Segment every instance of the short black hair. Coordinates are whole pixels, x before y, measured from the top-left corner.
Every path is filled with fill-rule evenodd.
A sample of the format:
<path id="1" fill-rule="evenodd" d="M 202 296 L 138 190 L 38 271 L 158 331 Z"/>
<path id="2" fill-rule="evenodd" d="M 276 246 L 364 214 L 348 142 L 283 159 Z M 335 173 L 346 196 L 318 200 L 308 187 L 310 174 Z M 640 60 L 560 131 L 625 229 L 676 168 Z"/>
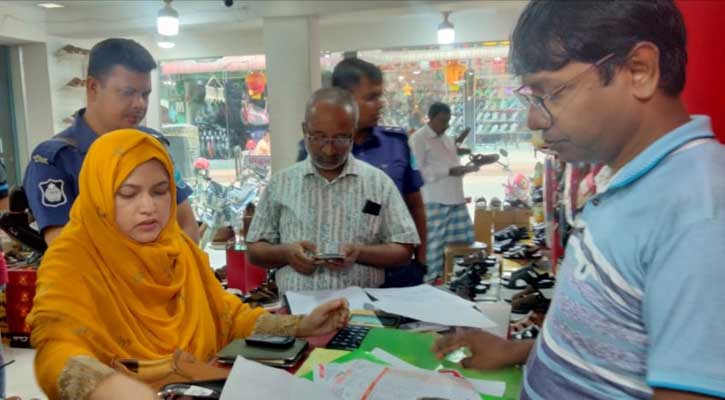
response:
<path id="1" fill-rule="evenodd" d="M 147 73 L 156 68 L 157 65 L 152 55 L 141 45 L 135 41 L 127 39 L 117 38 L 111 38 L 102 41 L 93 46 L 90 53 L 88 65 L 88 75 L 97 79 L 102 80 L 115 66 L 120 65 L 134 72 Z"/>
<path id="2" fill-rule="evenodd" d="M 601 68 L 603 80 L 607 83 L 611 80 L 616 66 L 624 64 L 631 49 L 639 42 L 647 41 L 656 45 L 660 53 L 660 87 L 669 95 L 678 95 L 684 89 L 687 58 L 686 43 L 686 31 L 682 15 L 672 0 L 593 0 L 581 1 L 559 0 L 532 0 L 523 11 L 512 34 L 510 57 L 513 73 L 520 75 L 542 71 L 556 71 L 570 62 L 593 63 L 611 53 L 615 56 Z"/>
<path id="3" fill-rule="evenodd" d="M 363 77 L 367 78 L 374 83 L 383 83 L 383 75 L 381 69 L 374 64 L 358 58 L 346 58 L 338 63 L 335 67 L 332 74 L 332 86 L 351 91 L 359 85 Z"/>
<path id="4" fill-rule="evenodd" d="M 430 120 L 431 120 L 441 113 L 445 113 L 449 114 L 451 113 L 451 109 L 450 108 L 447 104 L 440 102 L 434 102 L 430 107 L 428 112 L 428 116 Z"/>

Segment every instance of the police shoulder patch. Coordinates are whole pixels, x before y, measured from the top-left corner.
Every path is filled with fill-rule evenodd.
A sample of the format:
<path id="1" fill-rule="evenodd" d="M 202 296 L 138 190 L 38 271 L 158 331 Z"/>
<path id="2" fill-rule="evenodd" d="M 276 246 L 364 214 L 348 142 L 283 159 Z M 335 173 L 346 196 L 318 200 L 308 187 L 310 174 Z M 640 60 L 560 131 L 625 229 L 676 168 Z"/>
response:
<path id="1" fill-rule="evenodd" d="M 59 179 L 49 179 L 39 183 L 39 188 L 41 192 L 41 202 L 43 206 L 55 208 L 66 204 L 68 200 L 64 190 L 64 181 Z"/>
<path id="2" fill-rule="evenodd" d="M 33 155 L 32 158 L 33 162 L 43 164 L 49 165 L 49 162 L 47 158 L 37 154 L 35 155 Z"/>

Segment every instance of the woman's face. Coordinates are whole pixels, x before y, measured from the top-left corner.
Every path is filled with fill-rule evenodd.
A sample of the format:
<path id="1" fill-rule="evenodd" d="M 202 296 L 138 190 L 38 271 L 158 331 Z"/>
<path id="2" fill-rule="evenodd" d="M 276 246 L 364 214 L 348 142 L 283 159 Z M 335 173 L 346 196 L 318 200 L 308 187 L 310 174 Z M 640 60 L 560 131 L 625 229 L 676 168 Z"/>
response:
<path id="1" fill-rule="evenodd" d="M 155 241 L 169 220 L 171 207 L 171 183 L 167 172 L 162 163 L 157 160 L 150 160 L 136 167 L 117 190 L 115 196 L 116 224 L 123 233 L 130 238 L 140 243 L 147 243 Z"/>

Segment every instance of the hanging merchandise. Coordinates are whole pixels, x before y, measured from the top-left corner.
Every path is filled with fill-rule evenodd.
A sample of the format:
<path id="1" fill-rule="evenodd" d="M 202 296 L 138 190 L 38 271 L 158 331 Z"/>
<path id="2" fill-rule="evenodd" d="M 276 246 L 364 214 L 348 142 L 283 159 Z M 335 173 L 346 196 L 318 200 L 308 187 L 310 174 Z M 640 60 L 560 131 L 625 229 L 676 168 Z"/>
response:
<path id="1" fill-rule="evenodd" d="M 223 86 L 217 79 L 213 74 L 207 82 L 205 86 L 205 100 L 209 102 L 216 101 L 224 101 L 224 90 Z"/>
<path id="2" fill-rule="evenodd" d="M 249 97 L 255 100 L 261 100 L 266 87 L 266 75 L 260 71 L 255 72 L 251 72 L 247 74 L 245 80 Z"/>
<path id="3" fill-rule="evenodd" d="M 467 69 L 465 65 L 457 61 L 447 61 L 445 68 L 445 73 L 446 83 L 450 85 L 458 84 L 460 81 L 464 80 L 464 74 Z"/>
<path id="4" fill-rule="evenodd" d="M 269 125 L 269 117 L 267 111 L 267 104 L 265 101 L 265 107 L 263 108 L 258 106 L 251 101 L 242 101 L 242 118 L 244 122 L 248 125 L 260 126 L 261 125 Z"/>
<path id="5" fill-rule="evenodd" d="M 413 87 L 410 84 L 406 83 L 405 84 L 402 89 L 404 96 L 409 97 L 411 96 L 413 91 Z"/>

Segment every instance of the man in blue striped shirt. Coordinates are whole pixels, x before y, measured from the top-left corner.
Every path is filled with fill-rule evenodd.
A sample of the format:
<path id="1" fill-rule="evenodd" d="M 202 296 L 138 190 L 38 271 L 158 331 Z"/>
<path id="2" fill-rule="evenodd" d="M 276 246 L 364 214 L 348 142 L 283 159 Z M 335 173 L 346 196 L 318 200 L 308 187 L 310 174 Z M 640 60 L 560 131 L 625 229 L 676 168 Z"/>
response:
<path id="1" fill-rule="evenodd" d="M 689 116 L 679 96 L 685 84 L 686 46 L 685 29 L 681 14 L 671 0 L 604 0 L 596 1 L 532 1 L 523 12 L 513 34 L 511 58 L 515 72 L 525 84 L 517 91 L 529 105 L 528 123 L 531 129 L 540 129 L 548 146 L 566 161 L 602 162 L 605 166 L 596 177 L 597 190 L 576 217 L 550 310 L 538 340 L 513 342 L 470 331 L 441 339 L 433 348 L 440 355 L 463 344 L 470 348 L 473 356 L 463 361 L 466 367 L 492 369 L 528 361 L 521 393 L 522 399 L 700 399 L 725 397 L 725 346 L 720 338 L 725 329 L 725 297 L 719 287 L 725 280 L 725 180 L 720 176 L 725 169 L 725 148 L 715 140 L 708 116 Z"/>

